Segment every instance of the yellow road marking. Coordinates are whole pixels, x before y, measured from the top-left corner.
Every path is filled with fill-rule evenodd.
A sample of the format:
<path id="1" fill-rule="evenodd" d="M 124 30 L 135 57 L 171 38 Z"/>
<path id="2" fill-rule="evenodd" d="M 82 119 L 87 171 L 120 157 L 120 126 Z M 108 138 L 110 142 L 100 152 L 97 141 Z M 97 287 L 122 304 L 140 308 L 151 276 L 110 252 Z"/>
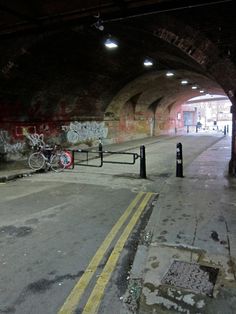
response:
<path id="1" fill-rule="evenodd" d="M 148 192 L 145 197 L 141 203 L 138 209 L 132 217 L 129 223 L 126 227 L 118 241 L 111 254 L 101 274 L 98 279 L 96 284 L 83 310 L 82 314 L 93 314 L 97 313 L 104 291 L 113 271 L 114 271 L 116 265 L 119 257 L 128 238 L 131 232 L 136 224 L 148 202 L 154 193 Z"/>
<path id="2" fill-rule="evenodd" d="M 85 271 L 73 289 L 63 305 L 57 314 L 69 314 L 74 312 L 84 292 L 90 281 L 97 269 L 100 263 L 111 243 L 124 223 L 131 213 L 134 208 L 143 196 L 146 193 L 140 192 L 130 204 L 123 214 L 116 223 L 111 230 L 92 259 Z"/>

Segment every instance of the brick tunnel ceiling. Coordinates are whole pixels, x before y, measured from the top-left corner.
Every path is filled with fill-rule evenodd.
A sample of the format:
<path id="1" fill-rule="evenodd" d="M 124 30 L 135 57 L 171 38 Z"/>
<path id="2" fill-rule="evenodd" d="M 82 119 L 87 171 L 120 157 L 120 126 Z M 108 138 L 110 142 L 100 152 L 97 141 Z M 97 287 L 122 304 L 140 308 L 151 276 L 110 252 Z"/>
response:
<path id="1" fill-rule="evenodd" d="M 0 2 L 0 47 L 1 55 L 0 94 L 1 102 L 20 102 L 23 113 L 31 103 L 39 101 L 45 104 L 49 115 L 54 115 L 59 103 L 64 101 L 69 106 L 76 105 L 80 106 L 80 115 L 100 116 L 106 111 L 119 111 L 122 105 L 137 95 L 142 95 L 142 102 L 149 106 L 157 100 L 164 98 L 170 103 L 186 100 L 199 94 L 199 90 L 195 91 L 188 86 L 180 86 L 180 79 L 188 79 L 191 84 L 196 84 L 203 89 L 213 93 L 224 94 L 222 83 L 213 75 L 214 63 L 219 60 L 230 60 L 230 64 L 234 67 L 236 50 L 233 35 L 235 31 L 235 22 L 233 18 L 233 1 L 221 1 L 217 5 L 210 1 L 122 1 L 39 1 L 14 0 Z M 110 33 L 119 40 L 119 48 L 112 51 L 106 50 L 103 45 L 104 39 Z M 144 69 L 142 62 L 146 56 L 153 58 L 156 62 L 153 69 Z M 104 31 L 98 30 L 94 25 L 98 11 L 104 26 Z M 164 73 L 168 70 L 176 72 L 174 78 L 167 78 Z M 187 33 L 189 42 L 181 42 L 185 39 Z M 211 49 L 210 55 L 204 52 Z M 189 39 L 192 35 L 193 44 Z M 198 49 L 197 42 L 202 48 Z"/>

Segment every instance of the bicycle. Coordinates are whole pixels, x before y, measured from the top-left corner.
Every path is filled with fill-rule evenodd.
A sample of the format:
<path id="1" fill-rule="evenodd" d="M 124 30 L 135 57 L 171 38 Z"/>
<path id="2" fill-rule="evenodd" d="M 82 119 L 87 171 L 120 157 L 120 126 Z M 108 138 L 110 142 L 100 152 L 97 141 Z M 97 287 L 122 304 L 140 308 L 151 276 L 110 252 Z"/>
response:
<path id="1" fill-rule="evenodd" d="M 71 165 L 71 157 L 69 153 L 61 150 L 61 148 L 60 150 L 56 144 L 53 148 L 47 145 L 43 146 L 45 147 L 39 147 L 37 151 L 31 154 L 28 159 L 28 164 L 30 168 L 37 171 L 42 169 L 45 168 L 46 170 L 51 169 L 56 172 L 60 172 L 67 168 Z"/>

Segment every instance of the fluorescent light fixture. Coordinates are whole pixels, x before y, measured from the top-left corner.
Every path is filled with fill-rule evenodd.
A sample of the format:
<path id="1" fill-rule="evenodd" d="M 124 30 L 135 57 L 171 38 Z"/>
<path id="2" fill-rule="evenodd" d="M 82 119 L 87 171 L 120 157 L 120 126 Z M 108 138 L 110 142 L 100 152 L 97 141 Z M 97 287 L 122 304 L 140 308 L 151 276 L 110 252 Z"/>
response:
<path id="1" fill-rule="evenodd" d="M 171 77 L 175 75 L 173 74 L 175 73 L 168 71 L 166 74 L 167 77 Z"/>
<path id="2" fill-rule="evenodd" d="M 150 67 L 154 65 L 152 64 L 154 64 L 152 60 L 148 58 L 146 58 L 143 63 L 143 65 L 146 67 Z"/>
<path id="3" fill-rule="evenodd" d="M 204 90 L 200 90 L 199 93 L 204 93 Z"/>
<path id="4" fill-rule="evenodd" d="M 184 85 L 188 84 L 188 81 L 186 80 L 181 80 L 181 84 Z"/>
<path id="5" fill-rule="evenodd" d="M 104 43 L 107 48 L 109 49 L 113 49 L 118 47 L 118 46 L 117 42 L 113 39 L 112 38 L 108 38 L 104 41 L 106 42 Z"/>
<path id="6" fill-rule="evenodd" d="M 194 90 L 198 89 L 197 88 L 196 84 L 195 86 L 194 84 L 191 88 Z"/>

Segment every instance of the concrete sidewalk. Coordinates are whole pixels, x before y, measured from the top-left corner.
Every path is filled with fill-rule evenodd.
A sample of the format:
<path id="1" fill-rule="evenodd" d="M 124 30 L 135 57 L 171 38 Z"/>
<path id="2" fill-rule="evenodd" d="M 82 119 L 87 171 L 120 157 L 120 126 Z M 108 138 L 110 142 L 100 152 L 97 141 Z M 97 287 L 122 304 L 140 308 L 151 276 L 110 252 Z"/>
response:
<path id="1" fill-rule="evenodd" d="M 5 182 L 11 180 L 12 180 L 23 177 L 32 175 L 35 171 L 29 168 L 27 161 L 28 160 L 22 160 L 20 161 L 13 161 L 5 163 L 2 163 L 0 166 L 0 182 Z"/>
<path id="2" fill-rule="evenodd" d="M 209 314 L 236 313 L 236 202 L 236 179 L 228 177 L 227 173 L 230 156 L 230 137 L 225 137 L 212 146 L 192 162 L 184 171 L 184 178 L 178 178 L 174 177 L 168 178 L 162 189 L 147 226 L 145 236 L 147 241 L 143 240 L 138 249 L 131 273 L 128 291 L 124 297 L 124 308 L 121 313 L 138 313 L 142 314 L 151 313 L 202 313 Z"/>

